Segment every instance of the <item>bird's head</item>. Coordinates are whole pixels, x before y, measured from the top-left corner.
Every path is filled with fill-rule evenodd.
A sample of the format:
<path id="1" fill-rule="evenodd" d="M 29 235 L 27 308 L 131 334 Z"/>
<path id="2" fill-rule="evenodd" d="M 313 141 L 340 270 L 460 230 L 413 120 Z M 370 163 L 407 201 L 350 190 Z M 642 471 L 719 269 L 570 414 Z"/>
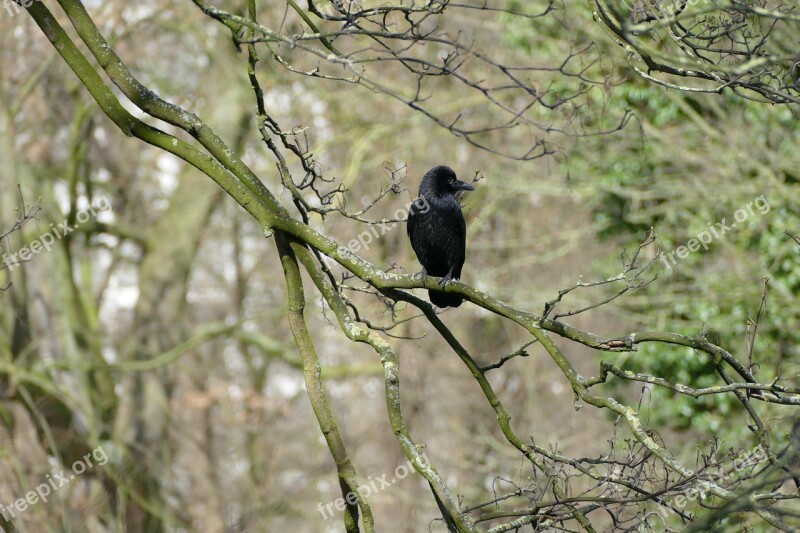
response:
<path id="1" fill-rule="evenodd" d="M 419 191 L 420 195 L 425 197 L 440 196 L 450 194 L 454 195 L 460 191 L 471 191 L 475 188 L 470 184 L 459 180 L 453 170 L 446 166 L 436 166 L 431 169 L 423 176 Z"/>

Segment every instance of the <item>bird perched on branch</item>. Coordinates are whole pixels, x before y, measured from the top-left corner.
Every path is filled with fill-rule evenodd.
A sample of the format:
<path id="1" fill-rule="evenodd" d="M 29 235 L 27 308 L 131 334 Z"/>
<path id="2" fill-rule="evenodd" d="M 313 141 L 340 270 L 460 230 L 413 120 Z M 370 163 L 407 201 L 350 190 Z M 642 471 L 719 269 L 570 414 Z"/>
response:
<path id="1" fill-rule="evenodd" d="M 414 251 L 423 268 L 423 276 L 428 275 L 442 277 L 441 285 L 460 278 L 461 272 L 465 259 L 466 235 L 466 225 L 457 196 L 460 191 L 468 191 L 475 190 L 473 186 L 457 179 L 455 172 L 447 166 L 437 166 L 425 173 L 420 186 L 419 195 L 410 206 L 407 224 L 407 232 Z M 439 307 L 458 307 L 464 301 L 461 296 L 431 289 L 429 295 L 431 303 Z"/>

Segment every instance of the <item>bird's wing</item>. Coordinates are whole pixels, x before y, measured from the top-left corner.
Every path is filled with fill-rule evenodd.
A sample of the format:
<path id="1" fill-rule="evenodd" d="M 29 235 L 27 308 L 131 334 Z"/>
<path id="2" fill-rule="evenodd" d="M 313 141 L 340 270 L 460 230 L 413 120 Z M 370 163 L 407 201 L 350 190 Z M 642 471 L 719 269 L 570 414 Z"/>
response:
<path id="1" fill-rule="evenodd" d="M 453 279 L 460 279 L 462 267 L 465 261 L 466 235 L 466 225 L 464 217 L 460 207 L 457 204 L 458 212 L 456 217 L 454 217 L 456 222 L 455 235 L 456 243 L 455 241 L 456 259 L 453 272 Z"/>
<path id="2" fill-rule="evenodd" d="M 407 233 L 413 249 L 423 267 L 427 267 L 424 261 L 426 254 L 424 249 L 425 245 L 424 233 L 425 217 L 424 213 L 420 213 L 416 198 L 409 208 L 409 212 L 407 222 Z"/>
<path id="3" fill-rule="evenodd" d="M 407 221 L 407 233 L 413 244 L 413 239 L 412 235 L 416 226 L 418 222 L 418 216 L 416 212 L 415 205 L 416 201 L 415 199 L 409 207 Z"/>

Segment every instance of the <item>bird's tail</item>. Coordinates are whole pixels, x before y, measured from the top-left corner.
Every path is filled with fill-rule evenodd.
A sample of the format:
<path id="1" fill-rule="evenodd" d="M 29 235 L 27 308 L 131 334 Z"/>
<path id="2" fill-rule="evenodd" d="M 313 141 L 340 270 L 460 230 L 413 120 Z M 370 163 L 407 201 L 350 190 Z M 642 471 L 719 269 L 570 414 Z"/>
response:
<path id="1" fill-rule="evenodd" d="M 457 307 L 461 305 L 464 299 L 459 295 L 436 290 L 428 290 L 431 303 L 441 308 L 448 307 Z"/>

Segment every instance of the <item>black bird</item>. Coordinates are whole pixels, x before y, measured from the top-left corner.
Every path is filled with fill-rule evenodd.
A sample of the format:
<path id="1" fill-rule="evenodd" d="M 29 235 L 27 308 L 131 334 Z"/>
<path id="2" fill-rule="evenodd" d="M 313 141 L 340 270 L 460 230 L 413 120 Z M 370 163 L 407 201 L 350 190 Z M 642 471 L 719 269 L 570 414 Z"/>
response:
<path id="1" fill-rule="evenodd" d="M 414 251 L 423 268 L 423 275 L 429 275 L 443 278 L 442 285 L 452 280 L 459 280 L 465 259 L 466 233 L 465 221 L 456 194 L 457 192 L 474 190 L 473 186 L 457 179 L 455 172 L 447 166 L 437 166 L 425 173 L 420 186 L 419 195 L 410 206 L 407 227 L 407 232 Z M 464 301 L 461 296 L 436 290 L 429 290 L 430 302 L 439 307 L 458 307 Z"/>

